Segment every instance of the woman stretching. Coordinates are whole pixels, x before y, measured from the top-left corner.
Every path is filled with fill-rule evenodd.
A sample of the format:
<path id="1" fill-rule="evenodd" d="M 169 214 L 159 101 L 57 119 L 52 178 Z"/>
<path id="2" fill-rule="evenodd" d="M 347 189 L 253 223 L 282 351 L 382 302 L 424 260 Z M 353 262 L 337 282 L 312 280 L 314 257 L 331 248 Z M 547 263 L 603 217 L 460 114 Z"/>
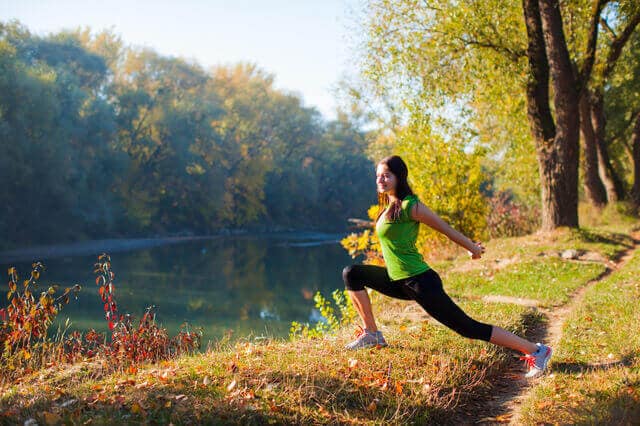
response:
<path id="1" fill-rule="evenodd" d="M 552 348 L 539 343 L 535 344 L 501 328 L 476 321 L 463 312 L 444 291 L 439 275 L 425 263 L 415 246 L 420 223 L 426 224 L 468 250 L 474 259 L 479 259 L 485 250 L 481 243 L 475 243 L 454 229 L 423 204 L 411 190 L 407 181 L 408 172 L 405 162 L 398 156 L 389 156 L 380 161 L 376 169 L 376 178 L 380 211 L 376 223 L 376 229 L 386 267 L 358 264 L 347 266 L 343 271 L 343 279 L 353 304 L 365 325 L 356 340 L 346 345 L 347 350 L 387 345 L 382 333 L 378 330 L 373 316 L 370 299 L 365 286 L 391 297 L 406 300 L 416 300 L 433 318 L 467 338 L 483 340 L 522 352 L 529 369 L 525 377 L 534 377 L 544 370 L 551 356 Z"/>

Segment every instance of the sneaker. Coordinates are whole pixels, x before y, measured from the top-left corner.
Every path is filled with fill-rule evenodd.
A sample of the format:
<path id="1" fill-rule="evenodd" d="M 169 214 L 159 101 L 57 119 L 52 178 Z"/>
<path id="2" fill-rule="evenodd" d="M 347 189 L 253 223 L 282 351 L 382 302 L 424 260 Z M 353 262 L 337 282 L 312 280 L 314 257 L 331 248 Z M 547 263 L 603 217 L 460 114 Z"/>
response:
<path id="1" fill-rule="evenodd" d="M 370 332 L 365 329 L 360 328 L 360 331 L 358 332 L 356 340 L 346 345 L 345 349 L 355 350 L 356 349 L 366 348 L 378 346 L 383 347 L 388 346 L 380 330 L 378 330 L 375 332 Z"/>
<path id="2" fill-rule="evenodd" d="M 524 360 L 529 369 L 528 373 L 525 374 L 525 377 L 530 378 L 536 377 L 542 373 L 546 368 L 548 362 L 551 357 L 552 353 L 552 349 L 544 344 L 538 343 L 537 342 L 538 350 L 530 354 L 520 357 L 521 360 Z"/>

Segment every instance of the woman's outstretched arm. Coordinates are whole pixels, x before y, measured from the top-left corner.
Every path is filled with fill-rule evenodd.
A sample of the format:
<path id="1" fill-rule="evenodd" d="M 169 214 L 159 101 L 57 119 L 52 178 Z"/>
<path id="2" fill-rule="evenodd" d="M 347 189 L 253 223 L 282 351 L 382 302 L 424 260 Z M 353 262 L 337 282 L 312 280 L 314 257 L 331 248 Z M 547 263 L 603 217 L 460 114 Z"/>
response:
<path id="1" fill-rule="evenodd" d="M 422 203 L 423 202 L 418 201 L 411 210 L 411 215 L 412 219 L 418 221 L 427 225 L 446 236 L 451 240 L 469 251 L 474 259 L 480 258 L 482 254 L 485 250 L 481 243 L 475 243 L 467 237 L 453 228 L 435 213 Z"/>

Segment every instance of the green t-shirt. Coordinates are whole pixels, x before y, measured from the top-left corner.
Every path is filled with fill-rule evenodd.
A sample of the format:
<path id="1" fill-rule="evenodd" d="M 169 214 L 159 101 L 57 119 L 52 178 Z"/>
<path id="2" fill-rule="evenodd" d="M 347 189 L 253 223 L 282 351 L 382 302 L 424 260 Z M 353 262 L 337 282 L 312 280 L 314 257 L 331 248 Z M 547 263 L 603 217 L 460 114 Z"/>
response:
<path id="1" fill-rule="evenodd" d="M 410 215 L 410 211 L 413 206 L 418 200 L 416 194 L 406 196 L 402 201 L 401 206 L 401 213 L 399 219 L 395 221 L 390 221 L 385 217 L 386 211 L 380 217 L 376 225 L 376 232 L 379 238 L 383 256 L 391 280 L 397 280 L 417 275 L 429 269 L 430 268 L 416 248 L 416 242 L 418 234 L 420 222 L 411 219 Z"/>

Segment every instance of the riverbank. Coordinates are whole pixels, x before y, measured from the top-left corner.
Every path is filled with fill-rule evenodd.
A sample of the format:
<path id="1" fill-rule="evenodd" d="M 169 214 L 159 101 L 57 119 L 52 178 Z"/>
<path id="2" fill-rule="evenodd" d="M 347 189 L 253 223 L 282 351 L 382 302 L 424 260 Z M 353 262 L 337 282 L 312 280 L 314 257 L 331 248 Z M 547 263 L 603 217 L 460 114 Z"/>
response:
<path id="1" fill-rule="evenodd" d="M 527 383 L 520 378 L 524 368 L 514 352 L 460 337 L 430 319 L 416 304 L 372 294 L 378 324 L 389 341 L 389 348 L 347 352 L 341 348 L 353 337 L 354 326 L 340 330 L 334 335 L 314 340 L 253 339 L 249 337 L 232 343 L 222 341 L 203 353 L 113 373 L 97 360 L 50 367 L 2 387 L 0 410 L 4 424 L 34 419 L 41 424 L 91 423 L 258 424 L 448 424 L 517 422 L 521 424 L 574 423 L 591 419 L 633 423 L 640 419 L 637 409 L 640 396 L 640 360 L 632 348 L 640 347 L 638 317 L 639 235 L 625 225 L 615 229 L 595 228 L 489 241 L 485 258 L 475 262 L 463 257 L 433 265 L 443 276 L 446 289 L 470 315 L 534 339 L 553 340 L 555 355 L 548 375 Z M 612 376 L 597 366 L 610 362 L 616 369 Z M 598 411 L 598 417 L 588 417 L 591 408 Z"/>
<path id="2" fill-rule="evenodd" d="M 145 249 L 167 245 L 184 243 L 194 241 L 204 241 L 232 236 L 252 238 L 285 237 L 295 240 L 303 241 L 289 244 L 319 244 L 338 241 L 344 234 L 313 231 L 278 231 L 255 233 L 244 230 L 231 230 L 212 235 L 194 236 L 184 236 L 141 238 L 120 238 L 80 241 L 60 244 L 42 245 L 0 251 L 0 264 L 38 260 L 46 260 L 63 257 L 76 256 L 98 255 L 102 253 L 113 253 Z"/>

